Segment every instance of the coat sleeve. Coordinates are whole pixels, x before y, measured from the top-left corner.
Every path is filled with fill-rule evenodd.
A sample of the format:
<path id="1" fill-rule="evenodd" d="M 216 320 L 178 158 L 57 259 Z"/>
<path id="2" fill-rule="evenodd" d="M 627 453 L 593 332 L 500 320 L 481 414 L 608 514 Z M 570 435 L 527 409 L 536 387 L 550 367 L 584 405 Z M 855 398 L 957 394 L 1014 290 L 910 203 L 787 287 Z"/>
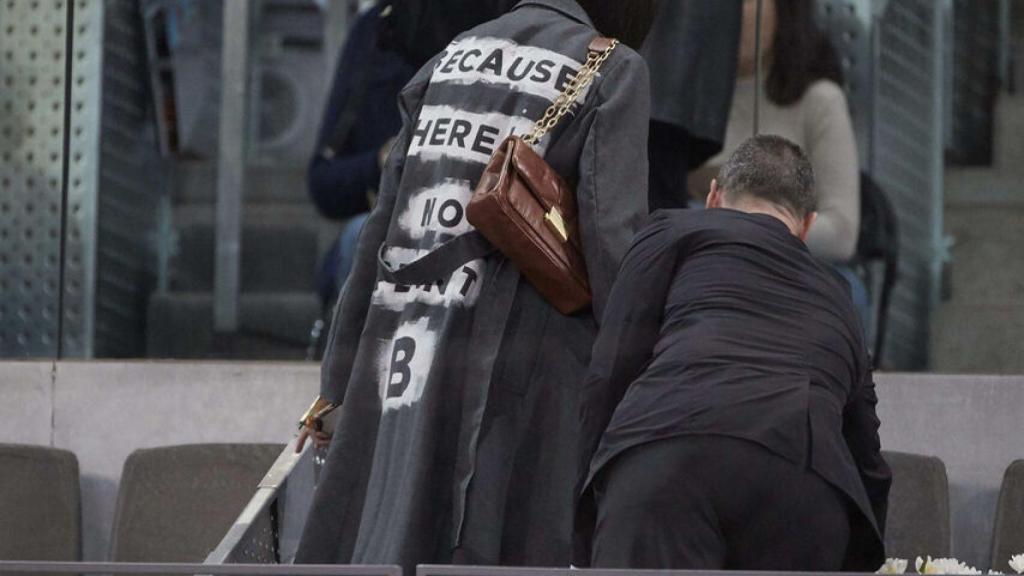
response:
<path id="1" fill-rule="evenodd" d="M 660 212 L 651 217 L 651 221 L 640 233 L 626 257 L 610 294 L 601 328 L 594 346 L 591 363 L 584 384 L 581 407 L 580 468 L 580 489 L 589 472 L 590 463 L 616 408 L 630 385 L 651 360 L 660 332 L 666 300 L 679 256 L 677 243 L 672 241 L 670 216 Z"/>
<path id="2" fill-rule="evenodd" d="M 581 154 L 579 170 L 580 180 L 577 190 L 581 236 L 594 302 L 594 316 L 601 319 L 618 268 L 642 219 L 648 215 L 648 154 L 647 149 L 650 112 L 650 95 L 648 69 L 640 56 L 624 46 L 619 46 L 625 57 L 617 59 L 595 86 L 597 100 L 595 116 Z"/>
<path id="3" fill-rule="evenodd" d="M 422 100 L 433 70 L 432 62 L 427 64 L 402 92 L 399 98 L 403 127 L 383 170 L 378 201 L 365 224 L 359 240 L 352 270 L 336 306 L 321 372 L 321 397 L 335 404 L 343 403 L 350 374 L 377 281 L 377 254 L 380 246 L 385 240 L 395 207 L 406 159 Z"/>
<path id="4" fill-rule="evenodd" d="M 882 455 L 878 430 L 881 425 L 876 413 L 876 407 L 878 402 L 872 372 L 868 370 L 859 386 L 855 387 L 847 402 L 844 412 L 843 435 L 856 464 L 876 518 L 879 530 L 884 534 L 887 511 L 888 496 L 892 480 L 892 475 L 889 467 Z"/>
<path id="5" fill-rule="evenodd" d="M 365 82 L 367 74 L 362 74 L 362 69 L 368 67 L 375 51 L 376 35 L 374 31 L 377 17 L 368 13 L 358 19 L 340 56 L 330 94 L 317 139 L 317 152 L 309 164 L 307 172 L 308 189 L 313 202 L 324 216 L 334 219 L 347 218 L 368 211 L 367 192 L 377 186 L 382 175 L 378 159 L 378 151 L 390 135 L 385 136 L 377 142 L 366 142 L 362 151 L 346 150 L 335 150 L 338 155 L 328 159 L 319 152 L 333 143 L 329 141 L 332 137 L 341 116 L 353 95 L 353 79 L 360 79 Z M 371 102 L 381 94 L 366 94 L 365 102 Z M 359 122 L 367 122 L 365 104 Z M 393 98 L 393 92 L 386 97 Z"/>

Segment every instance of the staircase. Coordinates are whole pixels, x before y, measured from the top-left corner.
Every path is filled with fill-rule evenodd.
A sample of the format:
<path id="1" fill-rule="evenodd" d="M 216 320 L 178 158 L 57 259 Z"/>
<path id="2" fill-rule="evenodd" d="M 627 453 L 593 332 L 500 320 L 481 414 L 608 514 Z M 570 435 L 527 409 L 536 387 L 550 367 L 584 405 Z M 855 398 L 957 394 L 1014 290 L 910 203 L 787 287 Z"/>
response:
<path id="1" fill-rule="evenodd" d="M 1024 94 L 1013 96 L 1003 94 L 996 107 L 994 162 L 991 168 L 951 169 L 946 172 L 946 231 L 953 239 L 949 298 L 939 306 L 932 324 L 932 370 L 944 373 L 973 373 L 1024 374 L 1024 137 Z"/>
<path id="2" fill-rule="evenodd" d="M 213 331 L 216 169 L 213 162 L 193 162 L 180 164 L 175 177 L 175 249 L 170 265 L 169 290 L 153 294 L 148 305 L 147 354 L 150 358 L 296 360 L 305 359 L 313 323 L 323 315 L 316 287 L 318 261 L 334 238 L 338 228 L 318 215 L 305 194 L 304 168 L 291 168 L 250 166 L 247 176 L 241 259 L 241 289 L 239 297 L 239 333 L 219 336 Z"/>

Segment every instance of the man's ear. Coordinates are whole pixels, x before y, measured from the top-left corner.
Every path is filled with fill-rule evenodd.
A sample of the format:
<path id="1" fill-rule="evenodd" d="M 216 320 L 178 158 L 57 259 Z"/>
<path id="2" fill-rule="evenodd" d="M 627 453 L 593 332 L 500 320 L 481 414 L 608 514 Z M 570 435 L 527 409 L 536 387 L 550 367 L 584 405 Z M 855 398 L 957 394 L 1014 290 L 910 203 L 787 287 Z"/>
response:
<path id="1" fill-rule="evenodd" d="M 804 217 L 800 225 L 800 232 L 799 236 L 801 240 L 806 242 L 810 230 L 816 221 L 818 216 L 818 212 L 812 212 Z"/>
<path id="2" fill-rule="evenodd" d="M 718 186 L 717 179 L 712 179 L 710 187 L 710 192 L 706 200 L 706 208 L 708 209 L 721 208 L 723 203 L 723 194 L 721 190 Z"/>

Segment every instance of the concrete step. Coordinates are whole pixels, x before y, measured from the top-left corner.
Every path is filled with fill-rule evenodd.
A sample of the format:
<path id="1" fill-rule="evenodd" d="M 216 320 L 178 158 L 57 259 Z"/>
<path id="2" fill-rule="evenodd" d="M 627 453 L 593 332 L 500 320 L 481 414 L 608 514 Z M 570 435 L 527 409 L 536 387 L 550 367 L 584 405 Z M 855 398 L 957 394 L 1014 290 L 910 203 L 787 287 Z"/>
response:
<path id="1" fill-rule="evenodd" d="M 991 168 L 949 168 L 945 173 L 945 181 L 944 185 L 946 205 L 955 207 L 1016 206 L 1024 208 L 1024 176 L 1007 173 Z"/>
<path id="2" fill-rule="evenodd" d="M 1001 305 L 1024 304 L 1024 206 L 999 208 L 993 207 L 959 206 L 947 208 L 945 215 L 947 233 L 954 238 L 952 270 L 952 302 L 959 304 L 997 304 Z"/>
<path id="3" fill-rule="evenodd" d="M 952 374 L 1024 374 L 1024 303 L 965 304 L 947 303 L 940 306 L 933 318 L 931 350 L 931 371 Z"/>
<path id="4" fill-rule="evenodd" d="M 259 203 L 280 203 L 309 204 L 309 199 L 306 187 L 306 166 L 263 165 L 253 164 L 247 168 L 244 192 L 244 200 L 246 204 Z M 213 161 L 189 161 L 176 165 L 174 171 L 174 198 L 176 204 L 215 204 L 217 193 L 217 164 Z"/>
<path id="5" fill-rule="evenodd" d="M 304 291 L 315 291 L 318 265 L 322 251 L 317 230 L 285 224 L 247 224 L 243 230 L 241 260 L 241 291 L 245 293 Z M 215 234 L 213 225 L 201 223 L 177 227 L 177 251 L 171 263 L 171 290 L 177 292 L 197 292 L 212 291 L 214 282 Z"/>
<path id="6" fill-rule="evenodd" d="M 1024 177 L 1024 140 L 1021 136 L 1024 132 L 1024 93 L 1018 92 L 1015 96 L 1002 92 L 996 103 L 994 126 L 994 167 L 1003 174 Z"/>
<path id="7" fill-rule="evenodd" d="M 315 321 L 321 317 L 322 309 L 318 296 L 311 292 L 301 292 L 262 294 L 242 294 L 239 299 L 239 334 L 219 338 L 213 331 L 213 296 L 209 293 L 173 293 L 155 294 L 150 299 L 147 316 L 147 354 L 148 358 L 209 359 L 216 358 L 274 360 L 304 360 L 309 342 L 309 335 Z"/>
<path id="8" fill-rule="evenodd" d="M 344 223 L 329 220 L 321 216 L 312 204 L 276 203 L 251 203 L 244 207 L 243 226 L 273 226 L 305 229 L 316 235 L 320 254 L 324 253 L 336 240 L 342 229 Z M 182 204 L 175 207 L 173 221 L 177 227 L 182 228 L 196 225 L 215 226 L 215 206 L 208 204 Z"/>

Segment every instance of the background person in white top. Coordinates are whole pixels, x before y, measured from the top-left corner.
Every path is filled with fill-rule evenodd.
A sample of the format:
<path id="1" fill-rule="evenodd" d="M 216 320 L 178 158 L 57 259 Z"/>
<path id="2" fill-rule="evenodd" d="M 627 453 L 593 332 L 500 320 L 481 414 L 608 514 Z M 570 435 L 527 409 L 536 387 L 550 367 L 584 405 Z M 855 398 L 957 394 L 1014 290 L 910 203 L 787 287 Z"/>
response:
<path id="1" fill-rule="evenodd" d="M 807 239 L 807 245 L 815 256 L 837 266 L 847 279 L 855 281 L 854 298 L 859 308 L 867 305 L 862 283 L 844 265 L 855 255 L 860 223 L 860 181 L 857 148 L 846 98 L 842 89 L 843 75 L 836 51 L 815 23 L 815 7 L 812 0 L 765 0 L 762 19 L 763 77 L 760 99 L 759 133 L 784 136 L 806 151 L 816 176 L 819 216 Z M 754 104 L 756 89 L 756 0 L 745 0 L 737 82 L 723 151 L 691 175 L 690 190 L 708 190 L 710 182 L 725 160 L 754 132 Z"/>

